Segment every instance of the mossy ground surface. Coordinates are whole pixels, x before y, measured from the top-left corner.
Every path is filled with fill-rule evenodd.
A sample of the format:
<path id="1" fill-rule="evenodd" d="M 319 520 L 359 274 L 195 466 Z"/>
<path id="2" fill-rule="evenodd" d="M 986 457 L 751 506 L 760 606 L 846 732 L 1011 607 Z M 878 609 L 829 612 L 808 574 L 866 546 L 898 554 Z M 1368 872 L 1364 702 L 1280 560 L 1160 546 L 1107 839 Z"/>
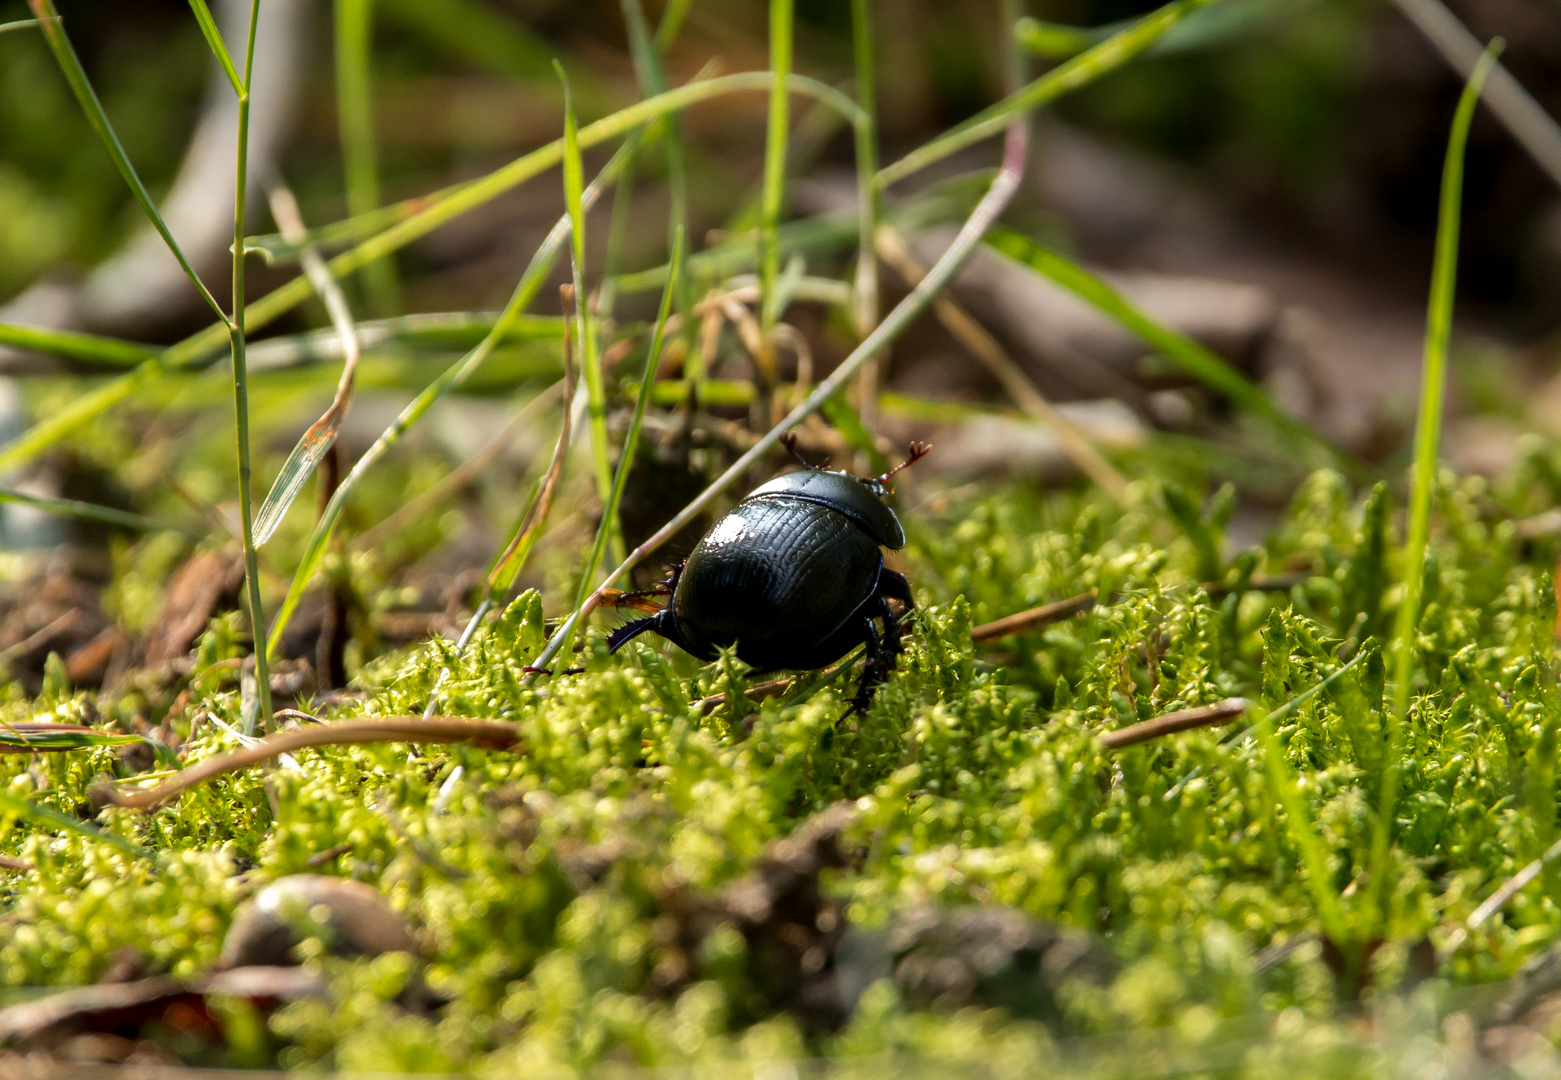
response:
<path id="1" fill-rule="evenodd" d="M 347 844 L 327 870 L 375 883 L 424 937 L 423 981 L 448 1005 L 409 1013 L 396 1001 L 418 965 L 402 954 L 355 962 L 314 955 L 333 987 L 331 1001 L 293 1003 L 264 1021 L 235 1007 L 224 1044 L 175 1047 L 190 1061 L 350 1070 L 470 1070 L 482 1075 L 563 1075 L 593 1067 L 712 1068 L 824 1057 L 841 1073 L 949 1070 L 1028 1076 L 1044 1061 L 1062 1075 L 1387 1075 L 1460 1053 L 1455 1018 L 1485 984 L 1513 976 L 1561 927 L 1561 876 L 1544 872 L 1427 977 L 1421 959 L 1500 884 L 1556 841 L 1556 751 L 1561 702 L 1554 676 L 1556 542 L 1521 539 L 1514 522 L 1561 500 L 1557 464 L 1538 451 L 1501 484 L 1443 477 L 1385 883 L 1368 880 L 1391 718 L 1382 652 L 1399 594 L 1398 525 L 1385 491 L 1359 498 L 1333 473 L 1314 474 L 1261 545 L 1239 551 L 1224 537 L 1231 501 L 1143 482 L 1125 510 L 1098 497 L 973 488 L 917 498 L 904 509 L 919 616 L 899 668 L 864 717 L 845 721 L 847 680 L 754 704 L 736 660 L 704 666 L 641 642 L 610 658 L 595 626 L 581 655 L 585 674 L 527 683 L 522 670 L 544 642 L 542 597 L 527 592 L 481 630 L 463 656 L 441 642 L 382 656 L 357 673 L 371 697 L 338 715 L 419 714 L 447 664 L 443 713 L 514 721 L 524 752 L 397 744 L 304 750 L 290 763 L 221 778 L 148 815 L 107 808 L 97 822 L 154 853 L 138 859 L 98 840 L 6 817 L 0 852 L 37 865 L 0 881 L 0 984 L 13 987 L 91 983 L 127 945 L 174 975 L 212 966 L 237 904 L 261 882 L 309 869 L 310 856 Z M 1113 984 L 1068 996 L 1065 1022 L 1045 1027 L 995 1010 L 911 1010 L 889 981 L 870 986 L 838 1031 L 813 1032 L 757 994 L 737 934 L 713 932 L 700 943 L 696 978 L 667 993 L 655 976 L 669 949 L 661 896 L 674 887 L 709 895 L 811 815 L 842 800 L 855 803 L 862 865 L 825 876 L 854 926 L 876 927 L 912 905 L 1006 905 L 1098 936 L 1124 967 Z M 1102 730 L 1240 694 L 1272 711 L 1353 659 L 1349 672 L 1283 717 L 1272 738 L 1287 770 L 1265 765 L 1266 740 L 1242 726 L 1185 732 L 1113 752 L 1096 741 Z M 91 785 L 124 770 L 111 747 L 0 760 L 0 783 L 65 815 L 86 814 Z M 241 654 L 235 619 L 226 618 L 204 637 L 185 715 L 239 723 L 239 694 L 218 662 Z M 972 624 L 1093 589 L 1103 600 L 1092 612 L 1020 637 L 973 647 Z M 81 715 L 89 706 L 54 680 L 35 701 L 14 690 L 0 720 Z M 235 746 L 231 733 L 206 721 L 186 745 L 186 763 Z M 582 851 L 611 851 L 608 868 L 588 878 L 572 869 Z M 1308 879 L 1306 844 L 1319 844 L 1328 881 Z M 1246 591 L 1243 582 L 1290 574 L 1288 591 Z M 688 702 L 724 690 L 730 703 L 703 715 Z"/>

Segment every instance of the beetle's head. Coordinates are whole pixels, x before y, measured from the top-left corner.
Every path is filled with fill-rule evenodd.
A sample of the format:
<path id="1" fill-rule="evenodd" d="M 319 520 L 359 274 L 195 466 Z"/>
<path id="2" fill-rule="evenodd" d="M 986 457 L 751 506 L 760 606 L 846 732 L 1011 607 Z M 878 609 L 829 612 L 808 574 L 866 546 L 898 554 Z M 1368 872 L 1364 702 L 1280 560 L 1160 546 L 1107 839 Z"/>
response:
<path id="1" fill-rule="evenodd" d="M 795 433 L 789 433 L 782 437 L 782 443 L 796 461 L 811 472 L 827 472 L 851 478 L 862 484 L 878 498 L 884 498 L 893 492 L 892 479 L 899 473 L 912 465 L 930 451 L 931 443 L 916 441 L 909 443 L 906 460 L 888 472 L 877 477 L 858 477 L 848 471 L 827 469 L 828 459 L 819 465 L 814 465 L 806 460 L 797 449 Z"/>

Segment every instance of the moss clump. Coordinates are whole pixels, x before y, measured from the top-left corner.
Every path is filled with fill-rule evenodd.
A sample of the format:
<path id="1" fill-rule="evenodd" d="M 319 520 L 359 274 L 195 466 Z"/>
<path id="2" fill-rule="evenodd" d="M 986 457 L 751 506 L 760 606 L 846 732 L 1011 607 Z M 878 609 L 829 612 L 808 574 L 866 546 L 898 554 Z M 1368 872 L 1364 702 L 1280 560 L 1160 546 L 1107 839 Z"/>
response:
<path id="1" fill-rule="evenodd" d="M 106 809 L 97 822 L 153 851 L 141 860 L 89 838 L 6 819 L 0 850 L 38 866 L 4 881 L 0 984 L 72 984 L 98 978 L 124 945 L 140 947 L 153 967 L 188 974 L 210 966 L 242 894 L 346 844 L 334 868 L 376 884 L 424 935 L 427 958 L 317 959 L 333 995 L 227 1023 L 227 1043 L 185 1053 L 199 1060 L 381 1070 L 471 1069 L 484 1075 L 557 1075 L 604 1064 L 731 1066 L 823 1054 L 845 1075 L 899 1054 L 912 1074 L 956 1067 L 1019 1076 L 1044 1060 L 1106 1075 L 1207 1068 L 1235 1075 L 1367 1075 L 1398 1060 L 1392 1033 L 1368 1041 L 1339 1011 L 1361 997 L 1428 1054 L 1453 1053 L 1425 1040 L 1470 986 L 1512 976 L 1561 927 L 1561 878 L 1541 874 L 1406 998 L 1419 956 L 1557 836 L 1554 541 L 1521 541 L 1512 520 L 1556 502 L 1554 463 L 1537 456 L 1503 485 L 1443 478 L 1386 889 L 1365 880 L 1386 755 L 1383 635 L 1398 601 L 1397 537 L 1385 492 L 1354 500 L 1336 475 L 1314 475 L 1261 546 L 1229 551 L 1224 503 L 1145 484 L 1125 510 L 1091 498 L 1010 490 L 936 499 L 910 514 L 909 570 L 921 604 L 907 654 L 866 715 L 845 722 L 847 680 L 756 704 L 734 695 L 707 716 L 688 702 L 732 687 L 741 670 L 638 647 L 611 659 L 594 633 L 580 658 L 586 674 L 525 684 L 522 668 L 543 643 L 542 601 L 528 592 L 482 629 L 462 656 L 440 641 L 380 658 L 358 676 L 369 697 L 352 714 L 418 713 L 445 667 L 444 712 L 514 721 L 526 751 L 510 755 L 463 747 L 360 746 L 300 752 L 295 765 L 225 777 L 146 818 Z M 1061 995 L 1061 1019 L 1045 1025 L 993 1008 L 913 1009 L 891 980 L 869 984 L 843 1019 L 821 1026 L 773 996 L 750 960 L 757 938 L 729 919 L 688 925 L 806 819 L 841 802 L 853 808 L 845 836 L 859 857 L 821 873 L 821 896 L 864 935 L 929 906 L 1003 905 L 1097 938 L 1122 973 Z M 1237 729 L 1192 731 L 1111 752 L 1095 739 L 1101 730 L 1240 694 L 1272 711 L 1339 669 L 1357 659 L 1343 676 L 1285 716 L 1276 734 L 1342 911 L 1342 941 L 1324 934 L 1301 856 L 1258 742 Z M 116 760 L 110 748 L 0 761 L 0 784 L 47 807 L 75 815 Z M 1091 589 L 1102 599 L 1089 614 L 987 647 L 971 645 L 971 624 Z M 234 723 L 240 707 L 233 683 L 195 676 L 199 708 Z M 227 730 L 204 723 L 193 732 L 186 761 L 233 746 Z M 199 654 L 207 667 L 231 653 L 234 628 L 218 623 Z M 437 1006 L 409 1009 L 405 989 L 421 978 Z M 12 694 L 0 719 L 26 718 L 35 705 Z"/>

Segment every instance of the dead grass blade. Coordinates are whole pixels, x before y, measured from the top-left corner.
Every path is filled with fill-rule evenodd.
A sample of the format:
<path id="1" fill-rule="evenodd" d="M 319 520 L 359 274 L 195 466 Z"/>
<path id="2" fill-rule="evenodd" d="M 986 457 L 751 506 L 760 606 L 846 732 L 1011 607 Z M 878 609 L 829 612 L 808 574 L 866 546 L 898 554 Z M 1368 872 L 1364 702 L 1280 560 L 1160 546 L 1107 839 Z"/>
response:
<path id="1" fill-rule="evenodd" d="M 324 304 L 341 344 L 344 358 L 343 370 L 333 401 L 324 414 L 310 426 L 281 467 L 271 489 L 257 512 L 254 525 L 254 543 L 259 548 L 271 537 L 312 472 L 335 441 L 341 423 L 349 407 L 360 351 L 357 329 L 342 290 L 317 250 L 307 242 L 307 233 L 294 197 L 285 185 L 278 183 L 268 192 L 272 214 L 285 239 L 300 244 L 299 258 L 310 282 Z"/>

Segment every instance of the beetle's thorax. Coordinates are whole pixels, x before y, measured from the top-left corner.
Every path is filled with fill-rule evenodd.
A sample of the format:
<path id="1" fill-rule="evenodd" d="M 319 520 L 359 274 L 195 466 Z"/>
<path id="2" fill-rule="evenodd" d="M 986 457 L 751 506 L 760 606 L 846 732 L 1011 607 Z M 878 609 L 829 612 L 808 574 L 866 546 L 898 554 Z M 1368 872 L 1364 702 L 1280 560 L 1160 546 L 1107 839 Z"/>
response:
<path id="1" fill-rule="evenodd" d="M 774 499 L 794 499 L 823 505 L 850 518 L 878 544 L 893 549 L 904 547 L 905 537 L 899 520 L 881 498 L 881 486 L 844 472 L 808 469 L 785 474 L 755 489 L 743 501 Z"/>

